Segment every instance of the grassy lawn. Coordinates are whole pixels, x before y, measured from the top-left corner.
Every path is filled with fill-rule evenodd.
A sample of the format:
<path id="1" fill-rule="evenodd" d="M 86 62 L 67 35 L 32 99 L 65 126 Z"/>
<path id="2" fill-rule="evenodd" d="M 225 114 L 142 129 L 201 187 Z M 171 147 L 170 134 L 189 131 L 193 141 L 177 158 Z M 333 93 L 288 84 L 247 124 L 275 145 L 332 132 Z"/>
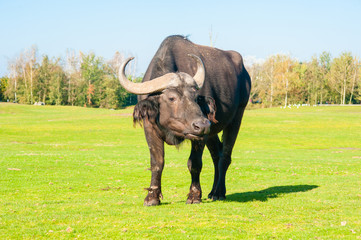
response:
<path id="1" fill-rule="evenodd" d="M 191 179 L 187 167 L 190 143 L 183 144 L 179 149 L 166 146 L 166 162 L 162 184 L 164 199 L 159 207 L 143 207 L 143 201 L 150 181 L 149 154 L 142 128 L 138 126 L 134 129 L 131 116 L 132 109 L 118 110 L 91 109 L 75 107 L 35 106 L 0 104 L 0 239 L 204 239 L 361 239 L 361 107 L 305 107 L 289 109 L 272 108 L 246 111 L 240 133 L 234 149 L 233 160 L 227 175 L 227 200 L 214 202 L 204 199 L 201 205 L 185 205 Z M 213 176 L 213 164 L 207 149 L 204 154 L 201 180 L 204 198 L 210 193 Z"/>

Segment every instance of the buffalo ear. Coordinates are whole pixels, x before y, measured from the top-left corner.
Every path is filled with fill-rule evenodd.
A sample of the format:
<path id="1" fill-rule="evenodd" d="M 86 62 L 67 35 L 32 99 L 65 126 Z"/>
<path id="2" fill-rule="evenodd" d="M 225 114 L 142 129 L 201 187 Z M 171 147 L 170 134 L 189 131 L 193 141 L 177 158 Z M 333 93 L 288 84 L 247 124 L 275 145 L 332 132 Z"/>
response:
<path id="1" fill-rule="evenodd" d="M 197 101 L 202 111 L 207 117 L 211 122 L 215 123 L 219 122 L 215 119 L 216 111 L 216 106 L 215 101 L 212 97 L 198 96 Z"/>
<path id="2" fill-rule="evenodd" d="M 138 122 L 141 126 L 141 122 L 145 119 L 149 119 L 147 120 L 153 121 L 155 120 L 159 112 L 159 96 L 151 96 L 147 98 L 138 102 L 135 107 L 133 113 L 133 121 L 134 125 Z"/>

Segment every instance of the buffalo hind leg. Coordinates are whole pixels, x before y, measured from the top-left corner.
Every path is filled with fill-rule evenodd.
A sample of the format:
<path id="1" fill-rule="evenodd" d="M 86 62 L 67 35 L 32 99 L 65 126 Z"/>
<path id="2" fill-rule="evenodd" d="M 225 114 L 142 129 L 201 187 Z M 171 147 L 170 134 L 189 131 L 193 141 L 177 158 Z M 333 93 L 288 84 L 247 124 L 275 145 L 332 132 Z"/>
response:
<path id="1" fill-rule="evenodd" d="M 205 144 L 202 142 L 196 141 L 192 141 L 192 148 L 190 156 L 188 162 L 188 168 L 190 172 L 192 181 L 190 188 L 190 189 L 186 203 L 189 204 L 197 204 L 201 202 L 202 194 L 202 192 L 200 184 L 200 175 L 202 168 L 202 156 Z"/>
<path id="2" fill-rule="evenodd" d="M 222 144 L 220 140 L 219 139 L 218 135 L 214 135 L 216 136 L 211 137 L 208 139 L 206 144 L 209 151 L 211 155 L 213 161 L 214 167 L 214 177 L 213 186 L 211 191 L 208 195 L 208 198 L 211 199 L 213 198 L 213 195 L 216 189 L 217 183 L 218 183 L 219 173 L 219 167 L 218 169 L 219 160 L 222 156 Z"/>
<path id="3" fill-rule="evenodd" d="M 150 187 L 146 189 L 148 193 L 144 201 L 144 206 L 154 206 L 160 204 L 160 198 L 164 199 L 163 198 L 161 190 L 161 179 L 162 173 L 164 166 L 164 141 L 156 134 L 148 120 L 144 120 L 144 124 L 145 134 L 148 145 L 150 151 L 151 165 L 151 180 Z"/>
<path id="4" fill-rule="evenodd" d="M 231 162 L 231 156 L 234 145 L 237 138 L 243 115 L 244 110 L 243 108 L 238 110 L 233 120 L 223 131 L 222 139 L 223 141 L 222 153 L 221 153 L 218 164 L 218 180 L 215 191 L 213 193 L 212 200 L 224 200 L 226 197 L 226 183 L 225 185 L 226 177 L 226 173 Z"/>

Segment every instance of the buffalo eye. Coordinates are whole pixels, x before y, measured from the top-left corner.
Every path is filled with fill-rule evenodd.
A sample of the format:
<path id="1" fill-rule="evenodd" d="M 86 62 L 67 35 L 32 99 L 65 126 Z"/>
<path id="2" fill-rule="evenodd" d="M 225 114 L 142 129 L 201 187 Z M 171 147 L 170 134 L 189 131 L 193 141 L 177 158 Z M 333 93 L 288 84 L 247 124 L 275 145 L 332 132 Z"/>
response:
<path id="1" fill-rule="evenodd" d="M 168 98 L 170 102 L 173 102 L 177 99 L 174 97 L 170 97 Z"/>

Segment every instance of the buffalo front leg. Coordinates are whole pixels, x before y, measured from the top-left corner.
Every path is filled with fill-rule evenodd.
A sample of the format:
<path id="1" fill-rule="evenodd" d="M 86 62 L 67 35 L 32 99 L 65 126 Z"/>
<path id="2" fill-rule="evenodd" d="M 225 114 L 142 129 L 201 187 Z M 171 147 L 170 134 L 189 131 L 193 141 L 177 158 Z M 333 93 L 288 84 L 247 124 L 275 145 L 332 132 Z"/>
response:
<path id="1" fill-rule="evenodd" d="M 214 179 L 212 189 L 208 196 L 209 199 L 212 199 L 214 194 L 215 193 L 219 177 L 219 161 L 222 156 L 222 144 L 220 140 L 219 139 L 218 135 L 216 135 L 214 136 L 209 138 L 206 144 L 208 149 L 209 150 L 213 161 L 214 167 Z"/>
<path id="2" fill-rule="evenodd" d="M 157 132 L 153 129 L 152 124 L 147 121 L 144 121 L 144 129 L 147 142 L 150 152 L 151 176 L 151 180 L 150 187 L 146 189 L 149 192 L 144 201 L 144 206 L 154 206 L 160 204 L 160 198 L 164 199 L 163 198 L 161 190 L 161 179 L 162 173 L 164 166 L 164 141 L 158 136 Z"/>
<path id="3" fill-rule="evenodd" d="M 236 114 L 233 120 L 223 131 L 223 137 L 222 135 L 223 140 L 221 152 L 218 163 L 218 180 L 215 188 L 213 193 L 212 200 L 224 200 L 226 197 L 226 175 L 228 168 L 231 163 L 231 157 L 233 148 L 236 141 L 239 130 L 241 123 L 244 109 L 240 108 Z"/>
<path id="4" fill-rule="evenodd" d="M 190 172 L 192 181 L 191 184 L 190 189 L 186 203 L 189 204 L 197 204 L 201 202 L 202 194 L 202 192 L 200 184 L 200 175 L 202 168 L 202 156 L 205 144 L 203 142 L 193 141 L 192 142 L 192 148 L 190 156 L 188 162 L 188 168 Z"/>

